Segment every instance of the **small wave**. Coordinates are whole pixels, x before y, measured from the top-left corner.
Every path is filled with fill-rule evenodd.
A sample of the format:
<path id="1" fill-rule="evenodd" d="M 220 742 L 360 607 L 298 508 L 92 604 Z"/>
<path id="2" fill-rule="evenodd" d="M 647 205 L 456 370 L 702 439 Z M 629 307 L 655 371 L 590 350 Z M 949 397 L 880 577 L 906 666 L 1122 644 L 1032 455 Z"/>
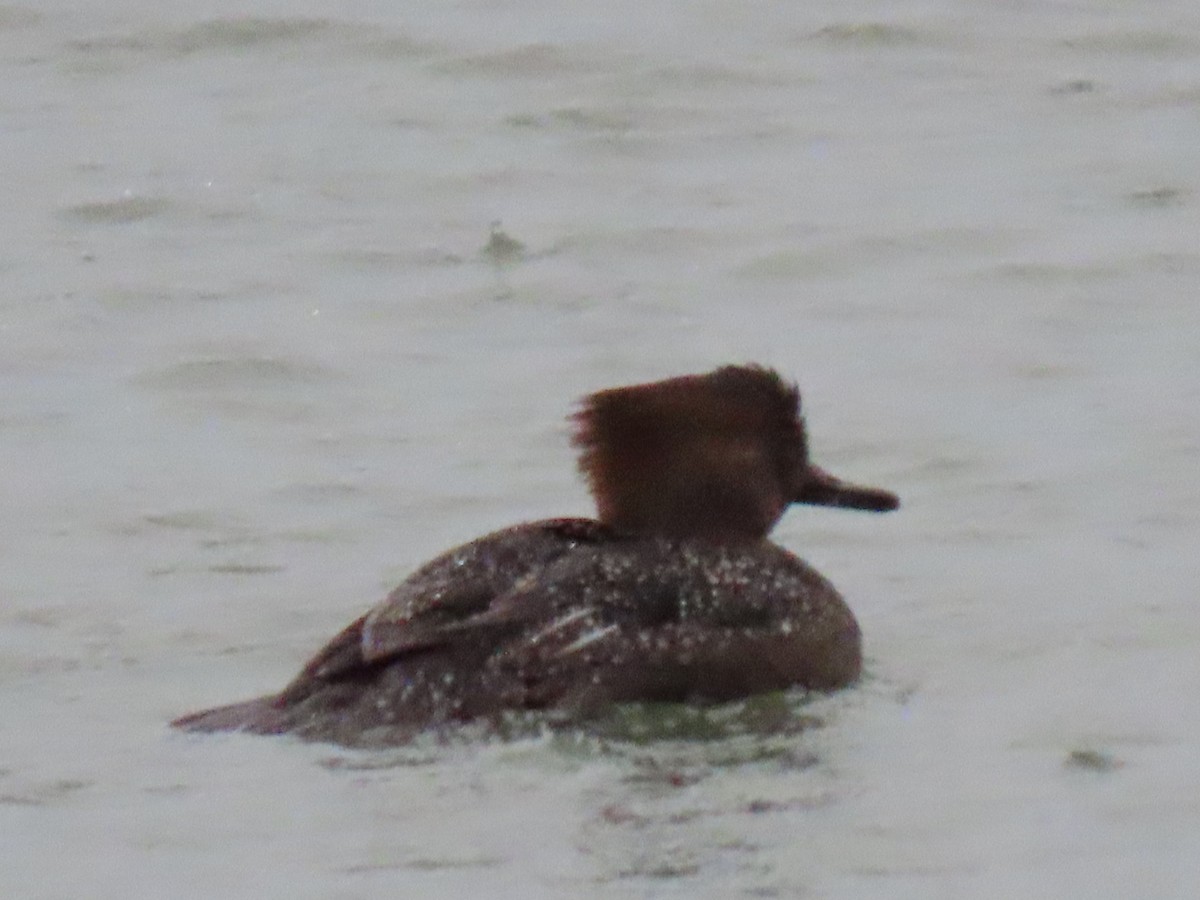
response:
<path id="1" fill-rule="evenodd" d="M 65 218 L 87 224 L 126 224 L 142 221 L 162 214 L 170 210 L 173 204 L 165 198 L 161 197 L 127 194 L 117 199 L 82 203 L 65 208 L 62 213 Z"/>
<path id="2" fill-rule="evenodd" d="M 293 17 L 236 17 L 205 20 L 180 28 L 162 28 L 73 40 L 67 46 L 74 56 L 71 64 L 77 69 L 106 71 L 132 63 L 259 51 L 270 49 L 287 54 L 311 53 L 314 44 L 321 44 L 323 54 L 332 48 L 372 58 L 399 58 L 425 55 L 432 49 L 401 31 L 323 18 Z"/>
<path id="3" fill-rule="evenodd" d="M 904 47 L 935 42 L 932 36 L 912 28 L 893 24 L 876 22 L 857 22 L 855 23 L 836 23 L 822 28 L 810 35 L 813 39 L 843 46 L 868 47 Z"/>
<path id="4" fill-rule="evenodd" d="M 179 390 L 220 390 L 228 388 L 243 389 L 256 386 L 269 387 L 298 383 L 313 383 L 327 380 L 334 374 L 325 368 L 314 363 L 270 357 L 239 357 L 188 361 L 140 375 L 135 380 L 139 383 L 150 387 Z"/>
<path id="5" fill-rule="evenodd" d="M 130 34 L 81 39 L 71 42 L 72 49 L 85 55 L 138 54 L 179 55 L 252 48 L 270 44 L 301 43 L 331 30 L 335 24 L 325 19 L 291 18 L 247 18 L 209 20 L 176 30 L 149 30 Z"/>
<path id="6" fill-rule="evenodd" d="M 596 62 L 577 52 L 549 44 L 531 44 L 512 49 L 490 53 L 461 56 L 438 63 L 434 68 L 438 72 L 455 75 L 477 75 L 485 77 L 510 77 L 541 78 L 563 75 L 610 71 L 613 63 L 612 56 L 605 56 L 601 62 Z"/>

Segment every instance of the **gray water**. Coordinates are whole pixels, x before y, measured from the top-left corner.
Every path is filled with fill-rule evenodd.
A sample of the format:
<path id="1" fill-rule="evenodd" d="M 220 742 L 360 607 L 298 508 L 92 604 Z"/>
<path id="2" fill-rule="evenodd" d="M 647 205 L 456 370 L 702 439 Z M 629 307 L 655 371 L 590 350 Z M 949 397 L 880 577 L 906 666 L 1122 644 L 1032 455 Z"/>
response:
<path id="1" fill-rule="evenodd" d="M 1192 897 L 1200 875 L 1200 626 L 1196 610 L 1200 440 L 1200 9 L 1190 2 L 466 3 L 195 2 L 176 11 L 146 0 L 84 4 L 0 5 L 0 240 L 0 889 L 20 898 L 699 897 L 931 898 Z M 362 754 L 279 739 L 180 736 L 164 723 L 185 711 L 278 689 L 327 638 L 433 553 L 515 520 L 589 512 L 562 418 L 587 390 L 751 360 L 800 380 L 817 460 L 845 476 L 899 491 L 905 506 L 889 518 L 796 509 L 775 533 L 843 589 L 865 631 L 869 673 L 859 687 L 804 706 L 821 725 L 775 739 L 604 746 L 545 737 Z"/>

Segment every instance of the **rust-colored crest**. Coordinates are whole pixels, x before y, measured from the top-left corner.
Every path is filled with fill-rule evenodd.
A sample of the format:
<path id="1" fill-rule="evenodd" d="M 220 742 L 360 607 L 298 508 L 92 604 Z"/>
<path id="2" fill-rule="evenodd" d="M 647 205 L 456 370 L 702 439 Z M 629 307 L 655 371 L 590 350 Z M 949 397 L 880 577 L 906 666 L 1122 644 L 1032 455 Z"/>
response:
<path id="1" fill-rule="evenodd" d="M 792 498 L 792 484 L 807 457 L 798 389 L 771 370 L 756 366 L 727 366 L 708 373 L 601 391 L 586 397 L 574 418 L 573 442 L 581 451 L 579 464 L 597 504 L 601 521 L 619 529 L 637 533 L 758 538 L 768 533 Z"/>

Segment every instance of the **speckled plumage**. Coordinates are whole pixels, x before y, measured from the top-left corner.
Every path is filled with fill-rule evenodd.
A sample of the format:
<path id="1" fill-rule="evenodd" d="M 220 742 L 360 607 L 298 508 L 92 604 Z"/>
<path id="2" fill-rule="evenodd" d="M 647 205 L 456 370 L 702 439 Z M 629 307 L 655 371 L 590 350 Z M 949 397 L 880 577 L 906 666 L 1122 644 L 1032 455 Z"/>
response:
<path id="1" fill-rule="evenodd" d="M 854 682 L 861 669 L 861 636 L 854 616 L 831 584 L 797 557 L 765 539 L 766 532 L 791 501 L 881 510 L 895 508 L 893 495 L 840 482 L 808 464 L 797 392 L 766 369 L 728 367 L 715 373 L 608 391 L 588 398 L 576 440 L 605 521 L 554 519 L 513 526 L 452 550 L 421 567 L 376 607 L 336 636 L 280 694 L 187 716 L 175 724 L 193 731 L 243 730 L 354 744 L 403 742 L 421 730 L 516 710 L 553 709 L 581 717 L 616 701 L 723 701 L 795 685 L 828 690 Z M 682 398 L 691 432 L 684 438 L 673 420 Z M 635 496 L 612 486 L 624 474 L 641 489 Z M 722 472 L 738 473 L 721 484 Z"/>

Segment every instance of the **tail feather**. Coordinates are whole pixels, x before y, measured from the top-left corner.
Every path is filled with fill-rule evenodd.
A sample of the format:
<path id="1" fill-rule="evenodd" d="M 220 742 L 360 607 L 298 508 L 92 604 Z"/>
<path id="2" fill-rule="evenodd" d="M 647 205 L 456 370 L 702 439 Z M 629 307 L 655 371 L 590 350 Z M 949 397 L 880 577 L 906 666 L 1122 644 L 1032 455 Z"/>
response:
<path id="1" fill-rule="evenodd" d="M 278 702 L 275 694 L 246 701 L 189 714 L 175 720 L 171 723 L 172 727 L 191 732 L 246 731 L 261 734 L 279 734 L 286 730 L 285 715 Z"/>

